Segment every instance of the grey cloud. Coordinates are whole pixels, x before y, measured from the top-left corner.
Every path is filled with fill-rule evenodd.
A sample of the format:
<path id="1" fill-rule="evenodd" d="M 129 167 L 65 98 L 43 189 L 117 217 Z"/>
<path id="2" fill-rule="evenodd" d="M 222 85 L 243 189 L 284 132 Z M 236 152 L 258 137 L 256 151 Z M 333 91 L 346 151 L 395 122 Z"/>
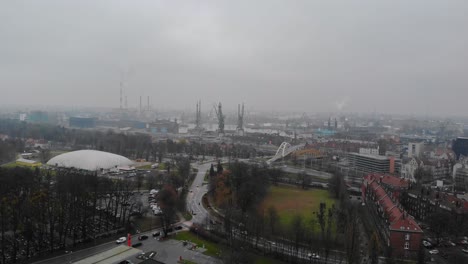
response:
<path id="1" fill-rule="evenodd" d="M 430 111 L 446 114 L 460 113 L 455 106 L 463 104 L 468 95 L 467 58 L 468 35 L 464 32 L 468 21 L 466 14 L 468 4 L 464 1 L 249 1 L 45 1 L 3 1 L 0 5 L 0 92 L 0 103 L 73 105 L 117 107 L 119 103 L 119 83 L 122 72 L 131 72 L 125 79 L 125 92 L 131 105 L 136 105 L 140 95 L 151 96 L 153 105 L 157 107 L 186 108 L 199 98 L 206 102 L 222 101 L 227 107 L 243 101 L 259 110 L 336 111 L 342 104 L 344 111 L 372 111 L 404 113 L 426 113 Z M 438 108 L 441 103 L 449 105 Z"/>

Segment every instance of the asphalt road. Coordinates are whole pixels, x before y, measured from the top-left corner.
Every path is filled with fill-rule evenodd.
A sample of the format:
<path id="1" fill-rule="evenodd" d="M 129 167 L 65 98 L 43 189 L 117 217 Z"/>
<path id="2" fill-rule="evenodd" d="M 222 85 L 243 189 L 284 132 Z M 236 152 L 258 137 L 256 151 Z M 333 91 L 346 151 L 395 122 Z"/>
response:
<path id="1" fill-rule="evenodd" d="M 191 250 L 189 245 L 184 246 L 182 242 L 180 241 L 170 239 L 163 241 L 158 240 L 159 237 L 152 237 L 152 232 L 158 231 L 162 231 L 162 229 L 155 229 L 138 235 L 147 235 L 149 239 L 139 241 L 137 235 L 132 236 L 132 244 L 139 242 L 143 243 L 138 249 L 148 254 L 151 252 L 157 252 L 153 259 L 169 264 L 177 264 L 180 257 L 184 259 L 190 260 L 196 263 L 221 263 L 221 261 L 215 258 L 204 255 L 201 251 Z M 59 256 L 34 263 L 35 264 L 55 264 L 72 263 L 119 246 L 113 241 L 112 241 L 104 244 Z M 139 255 L 128 258 L 134 263 L 139 263 L 143 260 L 136 257 Z M 173 234 L 173 236 L 177 236 L 177 234 Z"/>
<path id="2" fill-rule="evenodd" d="M 64 255 L 59 256 L 34 263 L 35 264 L 56 264 L 71 263 L 88 257 L 108 250 L 112 248 L 116 247 L 116 245 L 115 241 L 114 241 L 98 245 L 93 247 L 80 250 L 75 252 L 76 251 L 71 251 L 71 252 Z"/>
<path id="3" fill-rule="evenodd" d="M 202 164 L 193 164 L 191 165 L 199 170 L 189 190 L 189 194 L 187 196 L 187 202 L 186 200 L 187 207 L 190 213 L 192 213 L 193 218 L 192 218 L 191 222 L 198 223 L 203 223 L 208 218 L 209 214 L 207 210 L 203 206 L 202 201 L 203 195 L 208 192 L 208 185 L 204 185 L 203 183 L 206 172 L 210 169 L 212 163 L 206 163 Z"/>

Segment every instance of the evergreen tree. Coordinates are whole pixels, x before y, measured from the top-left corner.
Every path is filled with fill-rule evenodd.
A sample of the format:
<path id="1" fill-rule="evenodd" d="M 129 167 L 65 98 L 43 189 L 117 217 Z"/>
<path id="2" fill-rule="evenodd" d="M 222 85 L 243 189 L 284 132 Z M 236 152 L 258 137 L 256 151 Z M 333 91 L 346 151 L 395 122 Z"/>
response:
<path id="1" fill-rule="evenodd" d="M 215 173 L 213 164 L 211 164 L 210 170 L 209 174 L 211 178 L 212 177 L 216 175 L 216 173 Z"/>
<path id="2" fill-rule="evenodd" d="M 217 174 L 222 174 L 223 170 L 223 167 L 220 161 L 221 160 L 218 160 L 217 169 Z"/>

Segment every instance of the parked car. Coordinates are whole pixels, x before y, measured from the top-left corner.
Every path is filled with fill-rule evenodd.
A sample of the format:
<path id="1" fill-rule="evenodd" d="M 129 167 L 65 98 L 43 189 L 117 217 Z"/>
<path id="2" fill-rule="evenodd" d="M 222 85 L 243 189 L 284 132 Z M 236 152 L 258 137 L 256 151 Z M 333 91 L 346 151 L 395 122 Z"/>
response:
<path id="1" fill-rule="evenodd" d="M 429 242 L 425 240 L 422 241 L 424 247 L 428 248 L 432 248 L 432 244 Z"/>
<path id="2" fill-rule="evenodd" d="M 443 241 L 439 244 L 442 246 L 447 247 L 451 247 L 456 246 L 456 244 L 449 240 L 445 241 Z"/>
<path id="3" fill-rule="evenodd" d="M 115 241 L 117 242 L 115 243 L 119 244 L 124 243 L 126 241 L 126 237 L 121 237 Z"/>
<path id="4" fill-rule="evenodd" d="M 431 254 L 438 254 L 439 252 L 439 250 L 435 249 L 431 250 L 428 252 Z"/>
<path id="5" fill-rule="evenodd" d="M 466 253 L 467 255 L 468 253 L 468 248 L 462 248 L 462 252 Z"/>
<path id="6" fill-rule="evenodd" d="M 181 226 L 177 226 L 176 225 L 175 230 L 181 230 L 184 228 Z"/>
<path id="7" fill-rule="evenodd" d="M 320 259 L 320 256 L 318 254 L 314 253 L 309 253 L 308 255 L 309 259 Z"/>
<path id="8" fill-rule="evenodd" d="M 153 232 L 152 235 L 154 237 L 160 236 L 161 234 L 161 232 L 159 231 L 155 232 Z"/>
<path id="9" fill-rule="evenodd" d="M 142 244 L 143 243 L 139 242 L 132 245 L 133 248 L 134 246 L 134 248 L 142 246 Z"/>
<path id="10" fill-rule="evenodd" d="M 134 263 L 129 260 L 124 260 L 118 263 L 121 264 L 132 264 Z"/>
<path id="11" fill-rule="evenodd" d="M 140 235 L 138 238 L 138 240 L 144 240 L 148 239 L 148 236 L 146 235 Z"/>

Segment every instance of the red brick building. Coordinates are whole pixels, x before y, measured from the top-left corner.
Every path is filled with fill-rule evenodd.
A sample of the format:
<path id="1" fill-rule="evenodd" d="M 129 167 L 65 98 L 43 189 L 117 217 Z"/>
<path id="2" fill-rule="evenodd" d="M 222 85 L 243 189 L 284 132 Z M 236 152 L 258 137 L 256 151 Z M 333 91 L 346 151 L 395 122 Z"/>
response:
<path id="1" fill-rule="evenodd" d="M 374 223 L 376 230 L 378 230 L 383 243 L 390 249 L 391 255 L 398 258 L 417 258 L 420 248 L 423 235 L 423 232 L 414 219 L 403 210 L 398 202 L 400 193 L 408 188 L 409 184 L 406 180 L 397 177 L 385 175 L 369 174 L 364 179 L 362 186 L 362 198 L 365 202 L 371 216 L 370 221 Z"/>

